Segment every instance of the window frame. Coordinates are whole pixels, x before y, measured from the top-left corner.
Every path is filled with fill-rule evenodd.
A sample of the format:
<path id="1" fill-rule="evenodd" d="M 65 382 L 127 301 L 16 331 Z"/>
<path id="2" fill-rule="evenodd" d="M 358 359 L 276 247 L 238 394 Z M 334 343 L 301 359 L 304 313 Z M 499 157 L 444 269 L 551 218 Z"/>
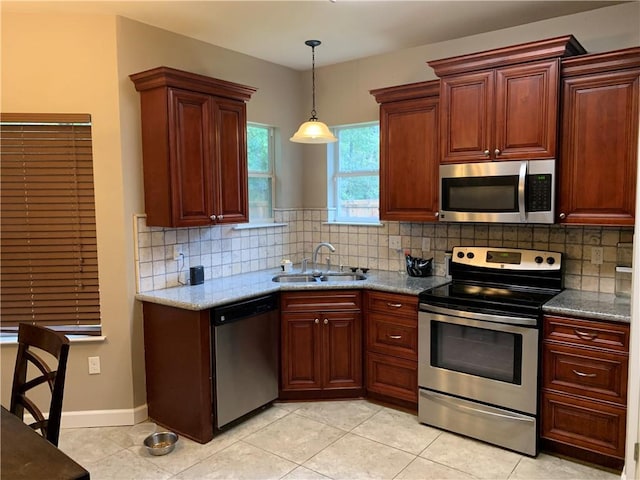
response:
<path id="1" fill-rule="evenodd" d="M 248 207 L 249 225 L 257 225 L 274 223 L 275 195 L 275 185 L 276 181 L 275 168 L 275 136 L 276 131 L 275 127 L 269 125 L 253 122 L 247 122 L 247 143 L 249 136 L 249 127 L 259 128 L 267 130 L 268 134 L 268 172 L 262 172 L 250 171 L 248 153 L 247 151 L 247 167 L 248 181 L 247 192 L 249 205 Z M 251 218 L 250 211 L 251 211 L 249 199 L 251 195 L 250 191 L 249 182 L 249 178 L 264 178 L 271 179 L 271 216 L 268 218 L 261 218 L 257 220 Z"/>
<path id="2" fill-rule="evenodd" d="M 364 170 L 356 172 L 340 172 L 339 164 L 340 160 L 339 155 L 339 147 L 340 143 L 339 136 L 341 130 L 351 129 L 361 127 L 377 126 L 379 131 L 380 125 L 380 121 L 373 121 L 341 125 L 329 128 L 339 141 L 327 145 L 327 176 L 328 180 L 327 191 L 327 202 L 329 209 L 328 222 L 332 223 L 362 225 L 380 225 L 380 209 L 379 203 L 380 199 L 378 195 L 378 215 L 375 217 L 368 217 L 360 220 L 356 217 L 347 217 L 339 215 L 338 182 L 340 178 L 352 178 L 359 177 L 376 176 L 379 183 L 380 173 L 380 163 L 377 170 Z M 379 147 L 379 136 L 378 138 L 378 149 Z"/>

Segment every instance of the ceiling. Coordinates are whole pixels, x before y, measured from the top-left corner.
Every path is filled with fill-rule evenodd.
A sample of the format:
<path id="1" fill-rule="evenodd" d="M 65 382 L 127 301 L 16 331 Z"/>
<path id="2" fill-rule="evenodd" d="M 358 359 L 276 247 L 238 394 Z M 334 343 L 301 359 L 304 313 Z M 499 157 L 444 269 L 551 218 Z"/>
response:
<path id="1" fill-rule="evenodd" d="M 308 70 L 311 65 L 311 50 L 303 42 L 308 39 L 322 40 L 322 45 L 316 48 L 316 66 L 323 66 L 398 50 L 457 38 L 623 3 L 618 1 L 523 1 L 481 1 L 415 1 L 308 0 L 300 1 L 193 1 L 185 0 L 163 1 L 148 0 L 130 1 L 2 1 L 2 11 L 37 13 L 71 13 L 116 14 L 271 62 L 299 70 Z"/>

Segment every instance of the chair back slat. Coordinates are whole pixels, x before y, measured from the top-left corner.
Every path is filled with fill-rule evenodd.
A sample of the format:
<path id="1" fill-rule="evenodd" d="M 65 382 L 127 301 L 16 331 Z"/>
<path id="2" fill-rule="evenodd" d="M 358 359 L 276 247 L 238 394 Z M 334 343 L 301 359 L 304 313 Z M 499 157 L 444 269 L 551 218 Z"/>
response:
<path id="1" fill-rule="evenodd" d="M 69 341 L 64 335 L 44 327 L 23 323 L 19 324 L 18 340 L 18 349 L 12 389 L 10 411 L 23 421 L 25 409 L 36 421 L 30 425 L 33 429 L 40 430 L 46 439 L 57 446 L 59 437 L 66 368 L 69 348 Z M 47 383 L 51 392 L 51 399 L 48 416 L 46 420 L 40 409 L 27 395 L 29 391 L 43 383 Z M 34 348 L 47 352 L 57 360 L 57 367 L 53 371 L 43 359 L 32 350 Z M 29 364 L 34 365 L 41 374 L 27 381 L 27 373 Z"/>

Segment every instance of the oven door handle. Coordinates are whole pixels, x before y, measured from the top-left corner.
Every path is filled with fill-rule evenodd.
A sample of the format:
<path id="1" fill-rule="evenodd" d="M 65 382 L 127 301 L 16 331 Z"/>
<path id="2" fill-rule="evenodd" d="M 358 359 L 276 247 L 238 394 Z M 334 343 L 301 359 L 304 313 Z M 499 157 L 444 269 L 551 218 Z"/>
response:
<path id="1" fill-rule="evenodd" d="M 511 316 L 503 316 L 474 312 L 458 310 L 441 307 L 420 303 L 420 310 L 424 312 L 440 314 L 478 320 L 505 324 L 527 326 L 537 326 L 538 321 L 537 318 L 531 318 Z"/>
<path id="2" fill-rule="evenodd" d="M 440 403 L 450 408 L 466 411 L 478 414 L 487 415 L 515 421 L 530 423 L 535 421 L 534 419 L 517 415 L 511 415 L 488 411 L 483 409 L 471 407 L 450 401 L 447 398 L 437 394 L 420 390 L 420 394 L 421 396 L 437 403 Z"/>
<path id="3" fill-rule="evenodd" d="M 520 219 L 521 222 L 526 222 L 525 200 L 526 186 L 526 180 L 528 165 L 528 161 L 521 161 L 519 172 L 518 195 L 518 204 Z"/>

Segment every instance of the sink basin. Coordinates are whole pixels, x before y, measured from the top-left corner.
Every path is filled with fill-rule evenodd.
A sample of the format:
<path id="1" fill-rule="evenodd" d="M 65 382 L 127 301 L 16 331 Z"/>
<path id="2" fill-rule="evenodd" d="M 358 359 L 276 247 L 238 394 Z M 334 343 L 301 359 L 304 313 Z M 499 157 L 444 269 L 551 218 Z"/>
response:
<path id="1" fill-rule="evenodd" d="M 329 272 L 324 274 L 320 277 L 321 281 L 355 281 L 366 280 L 366 275 L 359 273 L 333 272 Z"/>
<path id="2" fill-rule="evenodd" d="M 334 272 L 330 272 L 328 273 L 324 273 L 318 276 L 315 276 L 309 273 L 301 273 L 283 274 L 277 275 L 272 278 L 272 281 L 282 283 L 310 283 L 323 282 L 346 281 L 355 281 L 366 280 L 366 275 L 358 273 Z"/>
<path id="3" fill-rule="evenodd" d="M 316 282 L 320 280 L 320 277 L 315 277 L 310 274 L 305 274 L 299 273 L 301 274 L 283 274 L 277 275 L 272 278 L 272 281 L 284 283 L 287 282 L 303 283 L 308 282 Z"/>

